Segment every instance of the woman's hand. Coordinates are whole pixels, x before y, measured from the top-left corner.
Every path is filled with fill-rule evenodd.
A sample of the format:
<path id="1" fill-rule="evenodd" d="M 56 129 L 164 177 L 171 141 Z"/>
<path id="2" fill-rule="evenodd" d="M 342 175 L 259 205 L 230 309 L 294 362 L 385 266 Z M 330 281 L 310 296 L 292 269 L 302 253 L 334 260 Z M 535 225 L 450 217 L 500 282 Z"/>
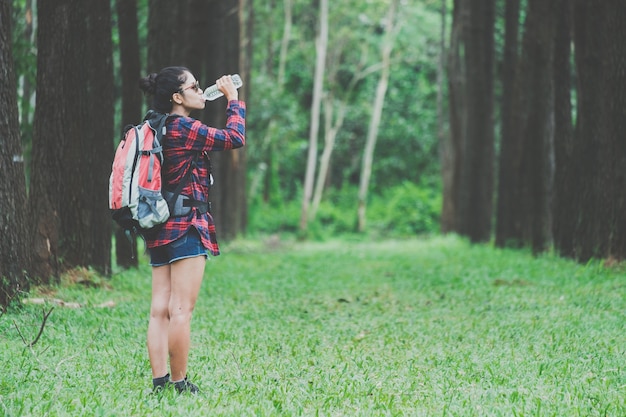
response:
<path id="1" fill-rule="evenodd" d="M 215 82 L 218 88 L 224 95 L 228 101 L 233 100 L 238 100 L 238 91 L 234 84 L 230 75 L 225 75 L 220 78 Z"/>

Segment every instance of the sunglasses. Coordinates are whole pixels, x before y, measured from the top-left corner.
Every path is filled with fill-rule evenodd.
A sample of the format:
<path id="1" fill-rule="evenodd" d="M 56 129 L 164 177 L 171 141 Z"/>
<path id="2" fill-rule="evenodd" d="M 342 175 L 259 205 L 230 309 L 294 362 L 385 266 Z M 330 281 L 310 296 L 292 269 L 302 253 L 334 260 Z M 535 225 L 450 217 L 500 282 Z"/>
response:
<path id="1" fill-rule="evenodd" d="M 185 91 L 192 88 L 197 92 L 201 90 L 201 88 L 198 81 L 195 82 L 195 83 L 180 90 L 178 91 L 182 94 Z"/>

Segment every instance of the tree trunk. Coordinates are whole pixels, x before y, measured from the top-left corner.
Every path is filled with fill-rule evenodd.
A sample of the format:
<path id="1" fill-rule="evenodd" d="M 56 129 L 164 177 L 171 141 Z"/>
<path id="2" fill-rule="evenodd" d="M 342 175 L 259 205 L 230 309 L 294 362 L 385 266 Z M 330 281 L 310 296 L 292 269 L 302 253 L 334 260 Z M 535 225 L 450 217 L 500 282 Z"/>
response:
<path id="1" fill-rule="evenodd" d="M 609 240 L 607 252 L 602 254 L 605 257 L 622 260 L 626 258 L 626 222 L 625 218 L 626 208 L 626 144 L 623 137 L 626 130 L 626 85 L 624 81 L 626 77 L 626 46 L 623 41 L 626 31 L 626 5 L 623 1 L 613 0 L 603 3 L 602 9 L 605 23 L 601 32 L 604 49 L 605 65 L 606 69 L 602 81 L 605 100 L 605 121 L 607 144 L 604 154 L 609 162 L 608 166 L 612 169 L 603 177 L 599 178 L 598 186 L 604 185 L 603 199 L 597 202 L 601 205 L 610 205 L 610 211 L 611 217 L 606 219 L 605 233 L 603 237 Z M 610 183 L 611 187 L 607 189 L 606 185 Z"/>
<path id="2" fill-rule="evenodd" d="M 91 4 L 78 1 L 72 11 L 73 24 L 71 28 L 72 47 L 74 52 L 70 57 L 73 63 L 74 81 L 66 91 L 74 91 L 66 105 L 68 118 L 66 124 L 74 123 L 78 129 L 76 133 L 69 136 L 69 148 L 66 154 L 69 158 L 64 165 L 66 171 L 64 179 L 66 194 L 61 215 L 61 245 L 67 267 L 82 266 L 91 266 L 107 276 L 110 272 L 111 237 L 112 224 L 108 207 L 108 183 L 113 155 L 113 106 L 113 76 L 111 22 L 111 6 L 109 2 L 98 2 Z M 81 68 L 89 68 L 88 72 Z"/>
<path id="3" fill-rule="evenodd" d="M 463 40 L 463 35 L 468 18 L 467 2 L 460 0 L 454 0 L 453 17 L 447 63 L 449 106 L 449 118 L 450 130 L 448 134 L 441 137 L 440 150 L 441 168 L 443 188 L 443 197 L 441 221 L 441 229 L 443 233 L 458 232 L 460 221 L 459 207 L 460 198 L 461 166 L 463 151 L 465 146 L 467 130 L 466 125 L 467 116 L 465 112 L 466 105 L 465 86 L 467 82 L 467 77 L 461 52 Z"/>
<path id="4" fill-rule="evenodd" d="M 0 312 L 4 309 L 19 291 L 28 291 L 30 283 L 27 272 L 30 266 L 31 247 L 30 242 L 31 232 L 27 215 L 27 204 L 24 161 L 20 140 L 16 87 L 16 82 L 12 52 L 12 2 L 3 0 L 0 4 L 0 133 L 0 193 L 0 230 L 2 234 L 0 241 Z"/>
<path id="5" fill-rule="evenodd" d="M 39 0 L 37 5 L 39 18 L 37 37 L 38 50 L 37 61 L 37 86 L 35 120 L 32 157 L 32 166 L 29 202 L 30 212 L 29 218 L 34 222 L 33 247 L 33 274 L 44 283 L 55 282 L 60 272 L 59 234 L 60 230 L 60 213 L 65 208 L 61 205 L 63 192 L 66 187 L 63 167 L 69 161 L 64 154 L 69 146 L 69 136 L 77 134 L 74 123 L 66 124 L 68 119 L 77 115 L 69 115 L 64 100 L 67 100 L 66 91 L 75 91 L 70 87 L 80 85 L 73 78 L 75 68 L 70 58 L 72 53 L 70 13 L 73 5 L 69 1 L 53 2 L 46 0 Z"/>
<path id="6" fill-rule="evenodd" d="M 176 59 L 177 50 L 182 49 L 184 42 L 175 41 L 180 38 L 181 32 L 185 33 L 186 24 L 181 25 L 179 18 L 180 14 L 185 10 L 186 1 L 177 0 L 175 4 L 168 0 L 148 0 L 148 46 L 147 73 L 159 72 L 163 68 L 167 66 L 180 65 L 185 65 Z"/>
<path id="7" fill-rule="evenodd" d="M 259 166 L 257 177 L 263 176 L 263 201 L 267 202 L 279 200 L 279 171 L 278 158 L 273 157 L 276 147 L 274 140 L 277 136 L 277 132 L 282 115 L 278 114 L 272 114 L 262 140 L 258 145 L 260 155 L 262 155 L 263 161 Z M 292 23 L 292 4 L 293 0 L 284 0 L 284 19 L 278 65 L 278 70 L 274 71 L 274 64 L 271 59 L 273 52 L 271 51 L 273 46 L 272 37 L 268 35 L 268 55 L 265 64 L 267 71 L 267 75 L 272 76 L 276 71 L 275 88 L 275 96 L 277 97 L 282 95 L 286 78 L 286 74 L 287 55 L 291 39 Z M 250 197 L 255 198 L 254 187 L 251 187 Z M 270 7 L 273 9 L 275 5 L 274 2 L 270 2 Z M 252 56 L 252 52 L 248 52 L 248 56 Z M 256 182 L 260 182 L 259 178 Z"/>
<path id="8" fill-rule="evenodd" d="M 439 152 L 442 179 L 444 184 L 444 196 L 447 194 L 447 190 L 449 186 L 449 178 L 443 178 L 444 174 L 444 165 L 447 165 L 450 152 L 449 147 L 449 132 L 446 131 L 446 127 L 444 112 L 444 103 L 445 89 L 444 85 L 446 62 L 446 42 L 448 10 L 446 0 L 441 0 L 441 12 L 440 10 L 441 24 L 439 55 L 437 73 L 437 110 L 438 130 Z M 442 206 L 442 213 L 440 222 L 442 231 L 447 232 L 450 208 L 448 204 L 449 200 L 444 198 L 445 206 Z M 444 222 L 446 225 L 446 230 L 444 231 Z"/>
<path id="9" fill-rule="evenodd" d="M 231 239 L 244 232 L 247 224 L 246 173 L 246 147 L 240 149 L 224 152 L 215 152 L 211 154 L 214 175 L 216 181 L 214 186 L 211 190 L 211 199 L 216 225 L 221 236 L 227 239 Z M 240 68 L 240 30 L 241 24 L 240 20 L 239 3 L 224 2 L 213 0 L 209 9 L 212 20 L 208 22 L 210 31 L 209 36 L 210 41 L 206 47 L 205 63 L 207 70 L 207 82 L 211 83 L 221 75 L 238 73 L 242 72 Z M 213 102 L 207 102 L 205 113 L 208 124 L 219 127 L 224 126 L 226 121 L 225 104 L 225 99 L 221 98 Z M 239 91 L 239 98 L 245 101 L 247 83 Z"/>
<path id="10" fill-rule="evenodd" d="M 36 219 L 35 248 L 37 275 L 46 281 L 68 268 L 76 266 L 92 266 L 106 275 L 110 270 L 110 251 L 111 223 L 107 204 L 108 178 L 113 151 L 112 147 L 113 127 L 112 64 L 110 22 L 110 7 L 108 3 L 89 5 L 77 0 L 55 2 L 40 1 L 38 5 L 40 20 L 38 39 L 38 86 L 31 194 L 31 219 Z"/>
<path id="11" fill-rule="evenodd" d="M 320 163 L 311 205 L 310 218 L 314 219 L 322 199 L 322 194 L 327 182 L 328 173 L 330 169 L 330 161 L 334 148 L 337 135 L 342 126 L 348 106 L 347 101 L 341 101 L 337 110 L 336 119 L 333 124 L 333 119 L 335 115 L 335 111 L 333 111 L 333 106 L 334 96 L 324 98 L 324 104 L 325 108 L 324 115 L 325 119 L 324 140 L 324 147 L 320 159 Z"/>
<path id="12" fill-rule="evenodd" d="M 570 0 L 559 0 L 556 7 L 562 12 L 557 15 L 553 75 L 555 90 L 555 167 L 554 208 L 553 212 L 554 224 L 554 238 L 556 250 L 563 256 L 574 257 L 574 236 L 577 225 L 577 198 L 578 194 L 577 179 L 578 169 L 574 155 L 573 129 L 571 95 L 572 84 L 571 75 L 571 52 L 572 6 Z"/>
<path id="13" fill-rule="evenodd" d="M 182 56 L 179 57 L 175 55 L 172 58 L 173 65 L 180 65 L 187 66 L 194 74 L 202 85 L 203 89 L 213 84 L 214 79 L 206 79 L 205 77 L 207 62 L 206 52 L 202 52 L 206 49 L 207 40 L 210 35 L 210 29 L 208 20 L 211 13 L 208 2 L 204 0 L 186 0 L 178 5 L 183 13 L 182 7 L 186 9 L 184 14 L 186 15 L 188 20 L 183 23 L 185 30 L 182 31 L 185 45 Z"/>
<path id="14" fill-rule="evenodd" d="M 607 239 L 602 239 L 598 234 L 597 226 L 607 221 L 604 209 L 598 205 L 597 201 L 600 197 L 600 190 L 596 189 L 598 185 L 604 189 L 608 184 L 598 184 L 598 172 L 604 164 L 608 165 L 611 160 L 603 160 L 603 112 L 603 104 L 606 98 L 602 89 L 601 79 L 604 75 L 600 63 L 604 61 L 601 31 L 605 28 L 601 8 L 586 0 L 575 1 L 574 28 L 575 54 L 577 78 L 577 115 L 575 131 L 575 164 L 578 170 L 578 181 L 579 205 L 576 209 L 579 219 L 575 233 L 575 251 L 577 259 L 586 260 L 607 252 Z"/>
<path id="15" fill-rule="evenodd" d="M 516 134 L 517 128 L 514 123 L 516 119 L 514 101 L 517 93 L 515 88 L 517 75 L 519 34 L 520 28 L 519 18 L 520 14 L 520 0 L 510 0 L 506 2 L 505 17 L 505 37 L 502 78 L 501 131 L 501 144 L 500 148 L 498 192 L 497 198 L 496 245 L 500 247 L 509 246 L 521 246 L 521 218 L 519 195 L 520 195 L 519 176 L 520 165 L 518 156 L 520 152 L 519 138 Z"/>
<path id="16" fill-rule="evenodd" d="M 466 114 L 467 139 L 463 152 L 459 196 L 459 232 L 474 242 L 488 241 L 491 236 L 491 226 L 493 207 L 494 135 L 493 126 L 494 26 L 495 13 L 494 8 L 494 0 L 470 0 L 468 24 L 464 33 L 465 61 L 467 72 L 466 93 L 467 101 Z"/>
<path id="17" fill-rule="evenodd" d="M 528 54 L 528 65 L 523 72 L 526 80 L 524 89 L 529 93 L 528 107 L 521 112 L 526 115 L 524 122 L 520 127 L 523 137 L 524 145 L 522 157 L 522 206 L 524 210 L 523 235 L 535 253 L 547 250 L 552 246 L 552 202 L 554 171 L 554 105 L 553 60 L 556 11 L 552 3 L 541 0 L 529 0 L 523 50 L 523 54 Z"/>
<path id="18" fill-rule="evenodd" d="M 357 215 L 358 219 L 358 232 L 364 232 L 366 228 L 366 214 L 368 191 L 372 168 L 372 163 L 386 94 L 389 80 L 391 54 L 395 40 L 396 30 L 396 17 L 400 4 L 400 0 L 392 0 L 386 18 L 385 35 L 381 49 L 381 56 L 382 68 L 380 77 L 377 86 L 363 157 L 360 178 Z"/>
<path id="19" fill-rule="evenodd" d="M 301 213 L 300 226 L 300 231 L 306 231 L 308 226 L 310 208 L 314 183 L 318 149 L 318 138 L 320 118 L 321 103 L 324 86 L 324 75 L 326 55 L 328 46 L 328 0 L 320 0 L 319 7 L 319 30 L 316 40 L 316 61 L 313 85 L 313 99 L 311 107 L 311 114 L 309 136 L 309 144 L 307 161 L 303 189 L 303 197 Z"/>
<path id="20" fill-rule="evenodd" d="M 575 251 L 578 259 L 585 261 L 593 257 L 612 257 L 623 259 L 626 255 L 623 213 L 626 208 L 623 195 L 626 167 L 626 151 L 623 139 L 626 93 L 623 81 L 625 64 L 624 47 L 620 40 L 626 29 L 623 20 L 626 14 L 626 5 L 618 1 L 611 1 L 600 4 L 585 0 L 575 1 L 575 27 L 574 32 L 578 80 L 577 103 L 577 122 L 575 136 L 575 156 L 578 170 L 579 222 L 575 237 Z"/>
<path id="21" fill-rule="evenodd" d="M 138 31 L 137 4 L 136 0 L 116 0 L 116 6 L 118 26 L 120 55 L 120 74 L 122 89 L 122 114 L 121 127 L 131 124 L 138 124 L 142 118 L 142 96 L 138 86 L 138 81 L 141 76 L 141 69 L 139 45 Z M 132 255 L 137 253 L 137 242 L 134 236 L 126 236 L 121 227 L 115 226 L 116 260 L 117 264 L 124 268 L 136 267 L 138 263 L 138 257 Z"/>

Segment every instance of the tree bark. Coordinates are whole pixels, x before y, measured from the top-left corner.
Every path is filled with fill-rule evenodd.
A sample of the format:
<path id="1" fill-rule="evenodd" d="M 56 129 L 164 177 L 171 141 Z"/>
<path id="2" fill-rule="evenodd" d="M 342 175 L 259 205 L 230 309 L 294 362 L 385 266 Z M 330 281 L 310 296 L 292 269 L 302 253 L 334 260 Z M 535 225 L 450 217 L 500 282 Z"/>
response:
<path id="1" fill-rule="evenodd" d="M 513 112 L 515 116 L 509 136 L 510 146 L 511 180 L 507 183 L 511 187 L 508 198 L 509 208 L 512 212 L 506 241 L 520 245 L 529 244 L 536 253 L 548 249 L 552 243 L 552 200 L 554 168 L 554 104 L 553 65 L 555 10 L 551 3 L 538 0 L 529 0 L 527 9 L 521 59 L 520 57 Z"/>
<path id="2" fill-rule="evenodd" d="M 319 7 L 319 30 L 316 40 L 316 61 L 313 85 L 313 99 L 311 107 L 311 113 L 309 135 L 309 144 L 306 169 L 303 187 L 303 197 L 300 222 L 300 230 L 304 232 L 308 227 L 310 206 L 312 197 L 315 175 L 317 161 L 318 145 L 318 138 L 320 118 L 321 103 L 323 91 L 325 63 L 328 44 L 328 0 L 320 0 Z"/>
<path id="3" fill-rule="evenodd" d="M 180 38 L 181 33 L 185 33 L 188 24 L 179 21 L 180 15 L 186 8 L 185 6 L 187 2 L 178 0 L 174 3 L 168 0 L 148 0 L 148 52 L 147 67 L 148 73 L 158 72 L 166 66 L 185 65 L 176 58 L 177 53 L 184 47 L 184 42 L 178 42 L 175 40 Z"/>
<path id="4" fill-rule="evenodd" d="M 445 190 L 443 194 L 447 195 L 449 186 L 449 178 L 443 178 L 445 170 L 443 166 L 448 164 L 449 152 L 449 132 L 446 128 L 446 119 L 444 113 L 444 105 L 445 87 L 444 83 L 445 75 L 445 69 L 447 65 L 446 52 L 446 41 L 448 12 L 446 0 L 441 0 L 441 7 L 440 11 L 441 23 L 439 54 L 437 73 L 437 108 L 438 130 L 438 146 L 443 186 Z M 442 212 L 440 221 L 442 232 L 444 232 L 444 222 L 448 228 L 448 220 L 450 209 L 448 204 L 442 207 Z M 444 203 L 450 202 L 447 198 L 443 198 Z"/>
<path id="5" fill-rule="evenodd" d="M 323 191 L 326 186 L 328 174 L 330 167 L 331 158 L 334 148 L 337 135 L 343 124 L 348 105 L 347 101 L 341 101 L 335 115 L 335 111 L 333 111 L 333 105 L 334 97 L 330 96 L 323 100 L 325 109 L 324 114 L 325 127 L 324 130 L 324 147 L 320 159 L 319 169 L 317 174 L 310 212 L 310 218 L 314 219 L 321 203 Z"/>
<path id="6" fill-rule="evenodd" d="M 466 104 L 465 86 L 467 82 L 467 76 L 461 52 L 463 41 L 463 35 L 468 18 L 467 2 L 460 0 L 454 0 L 453 19 L 451 30 L 450 45 L 447 56 L 447 71 L 449 110 L 449 120 L 450 130 L 447 135 L 441 136 L 440 150 L 441 168 L 443 191 L 441 223 L 441 229 L 443 233 L 458 232 L 460 223 L 460 191 L 462 158 L 465 145 L 467 132 L 466 125 L 467 116 L 465 112 Z"/>
<path id="7" fill-rule="evenodd" d="M 122 89 L 122 120 L 121 125 L 122 129 L 129 124 L 138 124 L 142 118 L 142 96 L 138 84 L 141 74 L 141 68 L 138 32 L 137 5 L 136 0 L 116 0 L 116 6 L 118 26 L 120 55 L 120 74 Z M 138 257 L 132 255 L 137 253 L 137 239 L 133 236 L 127 236 L 121 227 L 115 225 L 116 263 L 123 268 L 138 267 Z"/>
<path id="8" fill-rule="evenodd" d="M 0 133 L 0 193 L 0 231 L 2 235 L 0 242 L 0 311 L 9 304 L 19 291 L 28 291 L 30 284 L 27 271 L 30 267 L 31 247 L 30 242 L 31 232 L 27 215 L 27 202 L 24 161 L 20 140 L 16 87 L 11 37 L 12 31 L 12 2 L 3 0 L 0 4 Z"/>
<path id="9" fill-rule="evenodd" d="M 497 204 L 496 237 L 495 242 L 498 247 L 510 246 L 521 247 L 521 219 L 519 195 L 520 195 L 519 176 L 520 165 L 518 156 L 520 152 L 520 146 L 519 139 L 516 135 L 517 128 L 514 123 L 516 119 L 514 102 L 516 95 L 515 83 L 518 75 L 517 70 L 519 55 L 518 50 L 520 25 L 519 21 L 520 11 L 520 0 L 510 0 L 506 2 L 505 17 L 505 37 L 502 78 L 501 131 L 501 144 L 500 148 Z"/>
<path id="10" fill-rule="evenodd" d="M 575 1 L 574 33 L 578 79 L 576 128 L 574 153 L 578 170 L 579 221 L 575 236 L 575 252 L 578 259 L 584 261 L 594 257 L 610 257 L 622 259 L 626 256 L 625 233 L 623 215 L 625 207 L 623 192 L 625 186 L 626 152 L 623 139 L 626 91 L 623 81 L 625 75 L 624 48 L 620 40 L 626 29 L 623 20 L 626 14 L 626 5 L 618 1 L 598 3 L 585 0 Z"/>
<path id="11" fill-rule="evenodd" d="M 277 132 L 282 115 L 274 113 L 270 116 L 262 141 L 257 145 L 263 160 L 259 165 L 257 177 L 263 176 L 263 202 L 279 200 L 278 176 L 279 169 L 278 160 L 275 156 L 276 146 L 274 140 L 277 136 Z M 267 70 L 268 76 L 273 77 L 276 72 L 274 93 L 276 98 L 282 96 L 286 79 L 286 68 L 289 45 L 291 40 L 293 0 L 283 0 L 284 18 L 278 65 L 278 70 L 274 69 L 272 36 L 268 36 L 267 49 L 267 56 L 264 65 Z M 257 186 L 254 184 L 260 184 L 261 178 L 256 178 L 251 187 L 250 197 L 255 198 Z M 269 25 L 273 23 L 273 11 L 276 3 L 272 1 L 267 4 L 270 9 Z M 247 56 L 252 56 L 251 49 Z M 249 34 L 250 41 L 254 38 Z M 247 32 L 252 33 L 251 29 Z"/>
<path id="12" fill-rule="evenodd" d="M 367 201 L 369 184 L 371 175 L 373 158 L 386 94 L 389 80 L 391 55 L 395 39 L 396 31 L 396 18 L 400 4 L 400 0 L 392 0 L 386 18 L 385 36 L 381 48 L 381 58 L 382 68 L 376 91 L 365 147 L 363 155 L 359 186 L 357 215 L 358 219 L 358 232 L 364 232 L 367 224 L 366 217 Z"/>
<path id="13" fill-rule="evenodd" d="M 105 275 L 110 272 L 110 248 L 111 226 L 107 203 L 108 179 L 113 152 L 112 145 L 113 127 L 112 64 L 109 4 L 88 5 L 78 0 L 56 2 L 39 1 L 38 6 L 40 21 L 38 36 L 38 87 L 33 154 L 33 166 L 31 190 L 31 219 L 35 220 L 36 229 L 34 239 L 36 274 L 45 282 L 55 279 L 63 269 L 78 266 L 92 266 Z"/>
<path id="14" fill-rule="evenodd" d="M 604 132 L 602 131 L 604 92 L 601 87 L 600 80 L 603 75 L 601 63 L 604 58 L 602 41 L 600 33 L 603 28 L 602 9 L 585 0 L 577 0 L 574 6 L 574 36 L 577 79 L 577 116 L 575 131 L 575 162 L 578 169 L 578 178 L 579 205 L 576 209 L 579 219 L 575 233 L 575 257 L 583 261 L 607 252 L 606 242 L 598 236 L 596 226 L 606 220 L 600 218 L 602 209 L 598 206 L 596 201 L 599 197 L 599 192 L 596 188 L 599 168 L 603 164 L 608 164 L 609 160 L 603 161 L 601 146 Z"/>
<path id="15" fill-rule="evenodd" d="M 624 132 L 626 132 L 626 86 L 624 82 L 626 78 L 626 46 L 623 41 L 626 31 L 626 3 L 616 0 L 603 3 L 603 14 L 605 18 L 604 28 L 601 32 L 605 53 L 605 73 L 602 81 L 606 107 L 605 114 L 607 146 L 604 153 L 612 169 L 599 179 L 598 184 L 611 184 L 610 188 L 605 190 L 598 204 L 603 206 L 610 205 L 610 218 L 606 219 L 605 236 L 609 240 L 607 252 L 601 255 L 605 257 L 622 260 L 626 258 L 626 197 L 624 190 L 626 190 L 626 144 L 624 140 Z"/>
<path id="16" fill-rule="evenodd" d="M 70 116 L 65 104 L 66 91 L 74 91 L 70 86 L 78 81 L 71 76 L 75 71 L 70 58 L 72 53 L 70 12 L 72 7 L 71 1 L 51 2 L 47 0 L 39 0 L 37 4 L 39 19 L 37 38 L 38 49 L 37 64 L 37 91 L 34 129 L 29 207 L 30 211 L 29 218 L 34 222 L 33 249 L 33 275 L 43 283 L 56 282 L 60 272 L 59 235 L 61 222 L 60 217 L 62 196 L 67 185 L 63 183 L 64 177 L 65 151 L 69 146 L 69 136 L 77 134 L 74 124 L 65 125 Z"/>
<path id="17" fill-rule="evenodd" d="M 64 260 L 68 267 L 90 266 L 106 276 L 110 273 L 112 223 L 108 206 L 108 194 L 109 178 L 113 156 L 114 117 L 113 76 L 111 18 L 111 6 L 109 2 L 98 2 L 91 4 L 79 1 L 72 10 L 74 23 L 71 29 L 72 47 L 75 52 L 72 57 L 75 79 L 71 86 L 74 92 L 66 104 L 69 118 L 66 123 L 75 123 L 79 130 L 69 137 L 69 147 L 67 154 L 71 158 L 63 165 L 67 169 L 65 180 L 68 199 L 63 202 L 64 206 L 61 213 Z M 79 106 L 78 117 L 74 114 L 75 106 Z M 77 81 L 83 81 L 82 88 L 77 88 Z"/>
<path id="18" fill-rule="evenodd" d="M 577 225 L 577 213 L 575 209 L 578 205 L 577 176 L 578 169 L 574 157 L 573 127 L 571 98 L 572 80 L 571 52 L 572 8 L 570 0 L 559 0 L 556 7 L 561 11 L 557 17 L 555 32 L 554 69 L 553 75 L 555 90 L 555 173 L 554 202 L 554 240 L 556 250 L 563 256 L 574 257 L 574 236 Z"/>
<path id="19" fill-rule="evenodd" d="M 467 81 L 465 85 L 467 101 L 465 110 L 467 114 L 466 122 L 467 138 L 463 152 L 459 196 L 459 232 L 468 237 L 473 242 L 482 242 L 490 239 L 493 208 L 494 135 L 493 124 L 494 29 L 494 0 L 469 0 L 469 18 L 464 34 L 465 63 L 467 71 Z"/>

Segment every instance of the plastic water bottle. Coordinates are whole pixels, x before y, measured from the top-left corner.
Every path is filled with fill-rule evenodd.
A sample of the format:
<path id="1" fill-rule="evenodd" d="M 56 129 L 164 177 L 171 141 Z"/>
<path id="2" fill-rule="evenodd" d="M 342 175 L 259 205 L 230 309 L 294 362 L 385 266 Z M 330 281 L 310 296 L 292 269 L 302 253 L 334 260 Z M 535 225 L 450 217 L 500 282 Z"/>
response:
<path id="1" fill-rule="evenodd" d="M 223 96 L 222 92 L 218 90 L 217 84 L 208 87 L 204 90 L 203 97 L 205 100 L 212 101 L 218 98 Z M 232 80 L 236 88 L 240 88 L 243 84 L 241 77 L 237 74 L 232 75 Z"/>

